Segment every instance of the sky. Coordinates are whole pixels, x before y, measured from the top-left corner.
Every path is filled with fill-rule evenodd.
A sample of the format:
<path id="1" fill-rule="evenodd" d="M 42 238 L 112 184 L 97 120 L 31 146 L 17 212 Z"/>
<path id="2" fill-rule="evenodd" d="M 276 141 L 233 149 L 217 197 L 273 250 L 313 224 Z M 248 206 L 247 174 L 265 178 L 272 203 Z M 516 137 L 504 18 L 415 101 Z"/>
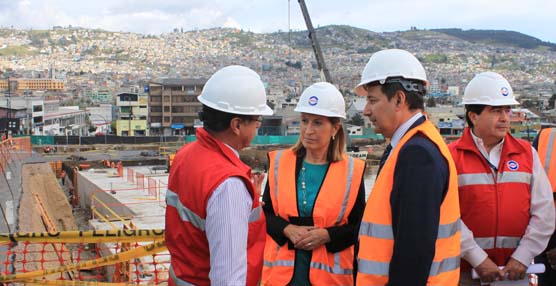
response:
<path id="1" fill-rule="evenodd" d="M 110 31 L 132 32 L 155 35 L 170 32 L 175 28 L 181 28 L 185 31 L 218 27 L 233 27 L 255 32 L 267 32 L 295 30 L 305 30 L 306 28 L 297 0 L 107 0 L 0 0 L 0 27 L 11 27 L 23 29 L 48 29 L 54 26 L 76 26 L 88 28 L 98 28 Z M 386 32 L 407 30 L 414 26 L 420 29 L 448 28 L 513 30 L 556 44 L 556 0 L 375 0 L 306 0 L 309 12 L 315 27 L 334 24 L 349 25 L 378 32 Z"/>

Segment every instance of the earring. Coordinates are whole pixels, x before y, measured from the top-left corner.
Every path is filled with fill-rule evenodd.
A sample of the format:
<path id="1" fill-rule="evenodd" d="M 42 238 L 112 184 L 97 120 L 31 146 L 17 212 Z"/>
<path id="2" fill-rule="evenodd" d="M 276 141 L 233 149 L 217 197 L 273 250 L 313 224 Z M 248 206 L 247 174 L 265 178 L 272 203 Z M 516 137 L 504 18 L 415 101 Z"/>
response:
<path id="1" fill-rule="evenodd" d="M 335 140 L 335 135 L 332 135 L 332 140 Z"/>

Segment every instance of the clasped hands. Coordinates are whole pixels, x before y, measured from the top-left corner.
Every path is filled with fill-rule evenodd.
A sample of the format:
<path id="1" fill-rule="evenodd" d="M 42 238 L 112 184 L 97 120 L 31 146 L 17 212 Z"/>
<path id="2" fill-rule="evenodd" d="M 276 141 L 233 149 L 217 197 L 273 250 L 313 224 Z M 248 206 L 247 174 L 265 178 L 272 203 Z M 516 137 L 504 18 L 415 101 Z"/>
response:
<path id="1" fill-rule="evenodd" d="M 330 237 L 326 229 L 320 228 L 313 226 L 301 226 L 290 224 L 284 228 L 283 232 L 286 237 L 293 243 L 295 248 L 303 250 L 310 251 L 323 245 L 326 243 L 330 242 Z"/>
<path id="2" fill-rule="evenodd" d="M 508 262 L 504 268 L 500 269 L 498 267 L 490 258 L 486 258 L 480 265 L 475 268 L 475 270 L 480 277 L 481 281 L 490 283 L 501 280 L 520 280 L 526 277 L 527 266 L 526 266 L 513 258 L 510 258 Z"/>

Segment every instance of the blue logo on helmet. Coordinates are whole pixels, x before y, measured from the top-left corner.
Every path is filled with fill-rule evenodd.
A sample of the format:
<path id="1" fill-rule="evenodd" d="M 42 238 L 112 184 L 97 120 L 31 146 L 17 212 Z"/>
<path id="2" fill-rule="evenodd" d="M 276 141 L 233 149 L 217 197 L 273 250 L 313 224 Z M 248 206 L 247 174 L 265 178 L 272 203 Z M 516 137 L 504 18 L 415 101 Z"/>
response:
<path id="1" fill-rule="evenodd" d="M 311 96 L 310 98 L 309 96 L 308 103 L 310 106 L 314 106 L 318 104 L 318 97 L 314 96 Z"/>
<path id="2" fill-rule="evenodd" d="M 501 94 L 504 96 L 508 96 L 510 93 L 508 88 L 506 87 L 502 87 L 501 90 Z"/>
<path id="3" fill-rule="evenodd" d="M 507 165 L 510 170 L 515 171 L 519 169 L 519 165 L 516 161 L 512 160 L 511 160 L 507 162 Z"/>

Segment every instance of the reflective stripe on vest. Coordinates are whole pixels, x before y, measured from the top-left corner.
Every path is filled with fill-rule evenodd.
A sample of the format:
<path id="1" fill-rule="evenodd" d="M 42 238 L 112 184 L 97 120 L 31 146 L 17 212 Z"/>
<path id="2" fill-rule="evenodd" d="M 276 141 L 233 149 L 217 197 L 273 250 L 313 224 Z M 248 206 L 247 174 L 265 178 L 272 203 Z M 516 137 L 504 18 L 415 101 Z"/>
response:
<path id="1" fill-rule="evenodd" d="M 538 139 L 538 144 L 537 148 L 540 160 L 552 186 L 552 190 L 554 194 L 554 198 L 556 201 L 556 151 L 554 150 L 554 146 L 556 139 L 556 128 L 542 129 Z"/>
<path id="2" fill-rule="evenodd" d="M 546 144 L 546 154 L 544 157 L 544 164 L 545 172 L 548 174 L 552 156 L 553 151 L 554 153 L 553 147 L 555 142 L 556 134 L 556 128 L 552 128 L 549 135 L 548 144 Z"/>
<path id="3" fill-rule="evenodd" d="M 190 222 L 194 226 L 200 230 L 204 232 L 205 230 L 205 220 L 183 205 L 179 199 L 178 195 L 169 189 L 167 189 L 166 197 L 167 205 L 175 208 L 178 212 L 180 217 L 183 221 Z M 260 217 L 262 212 L 262 206 L 257 207 L 252 209 L 250 213 L 249 219 L 249 223 L 257 221 Z"/>
<path id="4" fill-rule="evenodd" d="M 359 234 L 365 236 L 373 237 L 383 239 L 389 239 L 393 240 L 394 238 L 391 225 L 382 225 L 374 223 L 366 222 L 362 222 L 360 228 Z M 459 218 L 458 220 L 452 223 L 439 225 L 437 239 L 448 238 L 456 234 L 456 232 L 460 230 L 460 224 L 461 222 Z"/>
<path id="5" fill-rule="evenodd" d="M 472 185 L 489 185 L 494 184 L 494 179 L 490 173 L 476 173 L 474 174 L 464 174 L 458 175 L 458 183 L 459 187 L 462 187 Z M 524 183 L 529 184 L 531 181 L 532 174 L 525 172 L 504 172 L 498 174 L 498 178 L 497 183 Z"/>
<path id="6" fill-rule="evenodd" d="M 280 159 L 283 153 L 283 150 L 279 150 L 276 155 L 275 163 L 274 166 L 274 170 L 276 179 L 274 181 L 274 192 L 275 198 L 278 198 L 278 183 L 279 165 Z"/>
<path id="7" fill-rule="evenodd" d="M 348 172 L 347 176 L 345 192 L 344 193 L 344 197 L 339 215 L 336 222 L 337 226 L 341 221 L 345 214 L 346 209 L 348 201 L 349 193 L 350 187 L 351 189 L 351 184 L 353 177 L 354 159 L 350 156 L 348 156 Z"/>
<path id="8" fill-rule="evenodd" d="M 358 272 L 366 274 L 382 276 L 388 276 L 389 272 L 389 262 L 382 262 L 372 261 L 364 259 L 359 259 Z M 441 274 L 441 273 L 458 269 L 460 265 L 460 256 L 454 257 L 449 257 L 437 262 L 433 261 L 430 268 L 429 276 L 435 276 Z"/>
<path id="9" fill-rule="evenodd" d="M 495 238 L 493 237 L 485 237 L 475 238 L 475 240 L 480 247 L 485 250 L 489 249 L 500 248 L 517 248 L 521 239 L 521 237 L 520 237 L 519 237 L 498 236 L 497 238 L 496 236 L 496 246 L 495 243 Z"/>
<path id="10" fill-rule="evenodd" d="M 332 274 L 349 275 L 353 275 L 353 269 L 347 269 L 341 268 L 340 263 L 340 253 L 334 253 L 334 265 L 335 266 L 331 267 L 322 263 L 314 262 L 310 262 L 310 267 L 324 271 Z M 294 260 L 278 260 L 271 262 L 264 260 L 264 266 L 269 267 L 279 266 L 288 267 L 294 267 L 295 263 Z"/>
<path id="11" fill-rule="evenodd" d="M 170 265 L 169 269 L 169 273 L 170 277 L 174 283 L 175 285 L 180 286 L 192 286 L 195 284 L 191 284 L 185 281 L 178 278 L 175 273 L 171 265 Z"/>
<path id="12" fill-rule="evenodd" d="M 180 218 L 184 221 L 189 222 L 194 226 L 200 230 L 204 232 L 205 230 L 205 220 L 183 205 L 179 199 L 178 195 L 169 189 L 167 189 L 166 196 L 167 205 L 175 208 L 179 214 Z"/>

